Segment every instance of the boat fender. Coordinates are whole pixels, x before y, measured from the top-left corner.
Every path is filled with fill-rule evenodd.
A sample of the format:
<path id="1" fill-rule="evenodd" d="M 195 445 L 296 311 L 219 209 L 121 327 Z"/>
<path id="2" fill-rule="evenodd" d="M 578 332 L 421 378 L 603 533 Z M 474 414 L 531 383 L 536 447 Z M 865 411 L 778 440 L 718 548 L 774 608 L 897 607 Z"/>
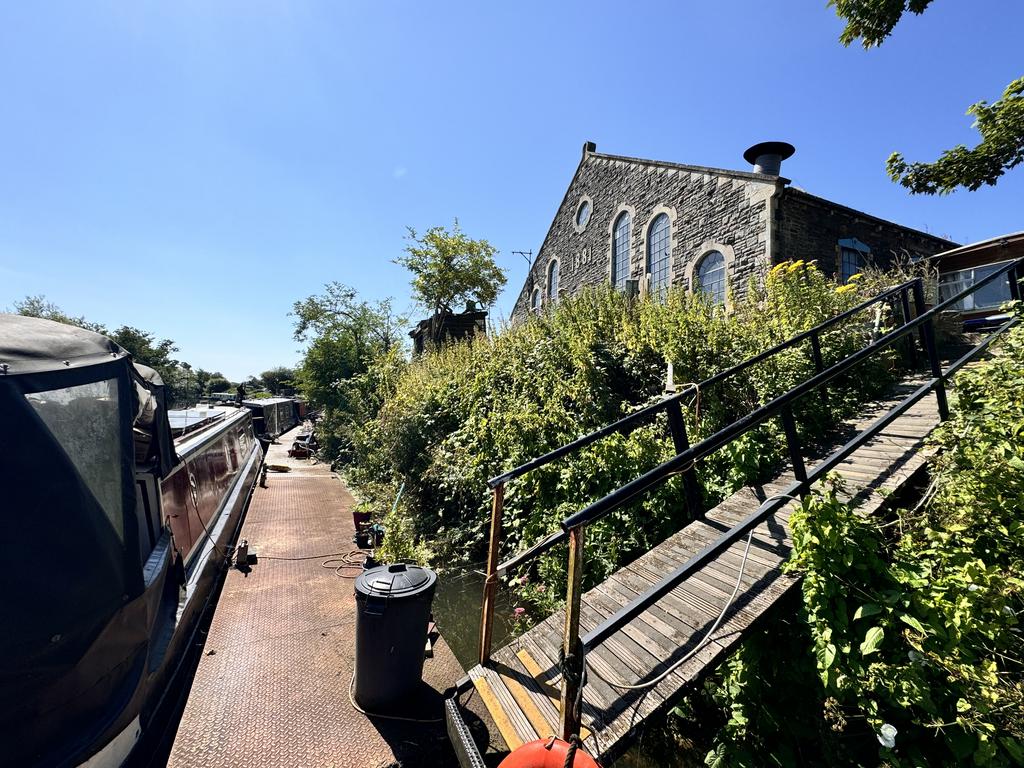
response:
<path id="1" fill-rule="evenodd" d="M 522 745 L 513 751 L 500 763 L 498 768 L 601 768 L 600 764 L 578 746 L 578 740 L 571 743 L 555 737 L 544 739 L 538 739 Z"/>

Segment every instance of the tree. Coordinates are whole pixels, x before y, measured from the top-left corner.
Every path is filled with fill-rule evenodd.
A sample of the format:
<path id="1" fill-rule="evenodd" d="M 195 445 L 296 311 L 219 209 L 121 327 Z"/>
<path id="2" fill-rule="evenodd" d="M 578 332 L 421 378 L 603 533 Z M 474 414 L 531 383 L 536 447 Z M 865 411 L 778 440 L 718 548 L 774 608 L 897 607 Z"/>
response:
<path id="1" fill-rule="evenodd" d="M 102 334 L 106 334 L 106 329 L 102 324 L 90 322 L 82 316 L 74 317 L 65 313 L 55 304 L 49 301 L 42 295 L 29 296 L 20 302 L 15 302 L 14 308 L 16 313 L 25 316 L 41 318 L 76 326 Z"/>
<path id="2" fill-rule="evenodd" d="M 296 374 L 302 390 L 315 403 L 344 410 L 344 396 L 338 383 L 365 372 L 376 358 L 398 346 L 404 321 L 393 314 L 390 299 L 372 303 L 359 299 L 354 289 L 339 282 L 325 284 L 325 293 L 294 302 L 292 314 L 295 318 L 294 340 L 308 343 L 304 358 Z"/>
<path id="3" fill-rule="evenodd" d="M 994 185 L 1005 172 L 1024 162 L 1024 76 L 1010 83 L 1004 91 L 1002 97 L 991 104 L 981 100 L 968 108 L 967 113 L 975 118 L 974 126 L 981 134 L 981 141 L 973 148 L 960 145 L 945 151 L 936 161 L 907 163 L 901 153 L 893 152 L 887 160 L 887 172 L 892 179 L 916 194 L 949 194 L 961 186 L 973 191 L 984 185 Z M 866 50 L 881 45 L 905 13 L 922 14 L 933 0 L 829 0 L 838 16 L 847 22 L 839 40 L 846 46 L 859 39 Z"/>
<path id="4" fill-rule="evenodd" d="M 431 314 L 431 341 L 436 344 L 440 341 L 441 321 L 445 314 L 452 313 L 456 305 L 472 300 L 485 307 L 492 305 L 506 282 L 505 274 L 494 261 L 496 250 L 487 240 L 473 240 L 462 232 L 456 219 L 452 231 L 439 226 L 427 230 L 421 238 L 414 229 L 409 227 L 405 255 L 396 259 L 395 263 L 405 266 L 413 274 L 412 287 L 414 296 Z"/>
<path id="5" fill-rule="evenodd" d="M 130 353 L 135 361 L 155 369 L 159 372 L 172 369 L 178 366 L 178 361 L 171 358 L 172 354 L 179 350 L 170 338 L 157 341 L 155 335 L 133 327 L 124 325 L 109 334 L 109 338 Z"/>
<path id="6" fill-rule="evenodd" d="M 220 372 L 212 372 L 206 384 L 206 393 L 213 393 L 226 392 L 234 389 L 236 385 L 231 382 Z"/>
<path id="7" fill-rule="evenodd" d="M 292 388 L 296 373 L 294 369 L 283 366 L 279 366 L 268 370 L 260 374 L 260 379 L 268 391 L 274 394 L 281 394 L 285 388 Z"/>

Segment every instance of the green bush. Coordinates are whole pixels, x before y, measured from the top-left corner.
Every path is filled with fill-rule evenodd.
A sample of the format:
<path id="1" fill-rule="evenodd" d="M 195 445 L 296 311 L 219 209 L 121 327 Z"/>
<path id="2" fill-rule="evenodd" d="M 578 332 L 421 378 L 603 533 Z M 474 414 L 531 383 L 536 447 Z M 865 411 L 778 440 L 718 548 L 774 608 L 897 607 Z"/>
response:
<path id="1" fill-rule="evenodd" d="M 374 418 L 351 426 L 352 458 L 347 470 L 351 481 L 362 488 L 390 488 L 377 506 L 385 510 L 395 487 L 404 482 L 408 524 L 415 536 L 427 539 L 438 563 L 478 562 L 485 554 L 490 503 L 486 480 L 661 397 L 668 360 L 673 363 L 676 382 L 700 381 L 863 301 L 857 282 L 839 288 L 812 265 L 799 262 L 779 265 L 728 312 L 701 296 L 674 289 L 663 298 L 631 301 L 609 287 L 590 290 L 497 335 L 439 349 L 388 373 L 390 383 Z M 508 484 L 505 497 L 506 555 L 557 529 L 559 520 L 675 454 L 663 418 L 625 435 L 615 435 Z M 688 518 L 678 477 L 587 529 L 586 584 L 594 583 L 680 527 Z M 814 373 L 809 342 L 754 367 L 701 395 L 684 410 L 691 442 L 696 442 Z M 786 457 L 781 427 L 770 422 L 698 465 L 698 473 L 708 506 L 745 483 L 771 473 Z M 832 388 L 828 408 L 816 397 L 804 398 L 797 410 L 802 436 L 811 444 L 858 403 L 892 380 L 899 361 L 895 351 L 874 357 L 857 376 L 846 377 Z M 830 330 L 821 339 L 826 366 L 864 346 L 877 328 L 872 309 Z M 547 599 L 533 595 L 542 608 L 550 610 L 564 583 L 564 552 L 542 560 L 537 584 L 550 586 Z M 885 308 L 879 318 L 882 328 L 893 322 Z"/>
<path id="2" fill-rule="evenodd" d="M 790 566 L 802 574 L 802 616 L 811 637 L 776 647 L 776 655 L 816 660 L 817 680 L 805 673 L 788 684 L 819 709 L 820 739 L 780 738 L 779 717 L 791 713 L 760 694 L 759 654 L 749 649 L 733 657 L 717 692 L 719 704 L 734 714 L 707 761 L 709 765 L 750 766 L 749 756 L 765 749 L 819 751 L 833 765 L 960 765 L 999 766 L 1024 765 L 1024 670 L 1020 619 L 1024 608 L 1024 326 L 1011 331 L 988 360 L 963 370 L 955 379 L 953 415 L 931 437 L 938 452 L 930 464 L 931 482 L 920 504 L 885 521 L 865 518 L 837 498 L 837 482 L 809 499 L 791 518 L 794 552 Z"/>

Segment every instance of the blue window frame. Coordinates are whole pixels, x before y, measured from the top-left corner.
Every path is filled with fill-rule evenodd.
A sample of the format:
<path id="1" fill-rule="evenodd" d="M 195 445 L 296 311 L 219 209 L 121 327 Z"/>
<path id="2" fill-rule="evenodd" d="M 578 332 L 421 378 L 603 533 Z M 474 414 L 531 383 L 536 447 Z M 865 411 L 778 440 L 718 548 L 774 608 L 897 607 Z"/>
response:
<path id="1" fill-rule="evenodd" d="M 650 225 L 647 242 L 647 271 L 650 276 L 650 291 L 662 294 L 668 288 L 670 281 L 671 247 L 670 239 L 671 229 L 669 217 L 663 213 L 657 216 Z"/>
<path id="2" fill-rule="evenodd" d="M 694 291 L 705 293 L 716 303 L 724 305 L 726 288 L 726 269 L 724 255 L 715 249 L 704 255 L 698 264 L 696 270 Z"/>
<path id="3" fill-rule="evenodd" d="M 856 238 L 839 239 L 840 252 L 838 276 L 839 282 L 846 283 L 852 276 L 861 272 L 871 253 L 870 247 Z"/>
<path id="4" fill-rule="evenodd" d="M 613 230 L 612 251 L 612 283 L 616 288 L 623 289 L 630 275 L 630 252 L 631 220 L 629 212 L 623 212 L 616 220 Z"/>
<path id="5" fill-rule="evenodd" d="M 549 302 L 555 303 L 558 299 L 559 271 L 559 264 L 557 259 L 551 261 L 548 267 L 547 284 L 547 297 Z"/>

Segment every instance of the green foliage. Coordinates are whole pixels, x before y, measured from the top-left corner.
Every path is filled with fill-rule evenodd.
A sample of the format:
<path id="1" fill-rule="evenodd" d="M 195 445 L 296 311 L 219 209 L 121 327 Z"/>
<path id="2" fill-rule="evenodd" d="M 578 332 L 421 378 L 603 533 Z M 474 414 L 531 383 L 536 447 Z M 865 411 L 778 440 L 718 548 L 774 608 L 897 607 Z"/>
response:
<path id="1" fill-rule="evenodd" d="M 966 111 L 975 118 L 974 126 L 981 135 L 981 141 L 973 148 L 960 145 L 943 152 L 939 159 L 931 163 L 916 162 L 909 165 L 900 153 L 893 153 L 887 161 L 887 170 L 890 177 L 916 194 L 949 194 L 961 186 L 973 191 L 984 185 L 994 185 L 1004 173 L 1024 161 L 1024 77 L 1015 80 L 1007 86 L 1001 98 L 990 104 L 980 100 Z"/>
<path id="2" fill-rule="evenodd" d="M 321 444 L 326 455 L 342 460 L 350 459 L 354 425 L 363 423 L 375 415 L 381 399 L 388 394 L 388 372 L 402 364 L 400 337 L 403 321 L 393 314 L 389 300 L 373 303 L 360 300 L 354 290 L 338 282 L 326 284 L 324 293 L 295 302 L 292 313 L 295 318 L 294 339 L 308 343 L 303 360 L 294 377 L 303 393 L 315 406 L 323 409 L 324 417 L 319 429 Z"/>
<path id="3" fill-rule="evenodd" d="M 824 757 L 809 764 L 914 766 L 925 765 L 1011 766 L 1024 764 L 1024 661 L 1020 655 L 1021 614 L 1024 609 L 1024 440 L 1024 327 L 1011 330 L 991 359 L 962 371 L 956 378 L 954 415 L 932 437 L 938 452 L 930 465 L 932 482 L 917 508 L 898 511 L 890 523 L 863 517 L 838 499 L 839 481 L 832 482 L 791 517 L 794 552 L 790 567 L 802 574 L 803 619 L 810 634 L 808 658 L 816 660 L 817 681 L 806 675 L 786 686 L 822 703 L 818 749 Z M 747 646 L 731 662 L 717 695 L 733 714 L 708 762 L 715 765 L 749 765 L 751 751 L 771 749 L 774 753 L 810 744 L 806 735 L 780 738 L 774 719 L 790 712 L 789 706 L 770 704 L 766 713 L 763 693 L 749 681 L 764 677 L 763 660 L 753 663 Z M 755 728 L 749 728 L 751 708 L 759 712 Z"/>
<path id="4" fill-rule="evenodd" d="M 377 416 L 354 428 L 349 476 L 358 487 L 394 489 L 403 482 L 413 534 L 430 542 L 437 558 L 447 563 L 476 561 L 482 557 L 490 511 L 486 480 L 661 397 L 667 359 L 673 362 L 676 382 L 700 381 L 863 300 L 856 285 L 838 288 L 809 263 L 782 264 L 730 312 L 684 290 L 670 291 L 664 299 L 631 301 L 609 287 L 588 291 L 496 336 L 438 349 L 405 365 L 388 364 L 383 376 L 391 390 L 381 396 Z M 663 420 L 614 436 L 508 484 L 504 498 L 505 549 L 510 553 L 557 529 L 559 520 L 675 454 Z M 585 582 L 590 585 L 676 529 L 688 519 L 678 476 L 633 504 L 588 528 Z M 699 440 L 814 373 L 809 344 L 754 367 L 724 385 L 702 393 L 685 411 L 691 441 Z M 785 458 L 780 426 L 769 423 L 697 467 L 708 504 L 770 471 Z M 801 429 L 810 444 L 858 401 L 891 379 L 898 361 L 894 354 L 874 362 L 868 374 L 837 383 L 827 408 L 818 397 L 800 403 Z M 875 329 L 873 313 L 863 313 L 822 337 L 826 365 L 863 346 Z M 533 584 L 549 588 L 531 593 L 535 609 L 552 609 L 563 591 L 564 552 L 541 560 Z"/>
<path id="5" fill-rule="evenodd" d="M 206 384 L 206 392 L 211 393 L 227 392 L 235 388 L 235 385 L 218 372 L 211 374 Z"/>
<path id="6" fill-rule="evenodd" d="M 474 240 L 465 235 L 456 220 L 451 231 L 443 227 L 433 227 L 420 236 L 410 227 L 408 231 L 408 244 L 403 255 L 394 262 L 407 268 L 412 274 L 413 296 L 431 313 L 432 327 L 431 339 L 435 344 L 439 341 L 440 319 L 444 314 L 456 311 L 459 304 L 472 300 L 485 307 L 493 304 L 506 281 L 505 275 L 494 260 L 495 248 L 485 240 Z"/>
<path id="7" fill-rule="evenodd" d="M 41 318 L 72 325 L 105 335 L 126 350 L 136 362 L 151 367 L 159 373 L 165 384 L 168 403 L 171 407 L 180 407 L 194 402 L 205 390 L 205 384 L 210 375 L 201 369 L 194 370 L 187 364 L 171 357 L 179 349 L 171 339 L 157 340 L 153 334 L 131 326 L 124 325 L 111 332 L 103 324 L 90 321 L 82 316 L 73 316 L 66 313 L 58 306 L 40 295 L 27 297 L 14 305 L 15 312 L 22 315 Z"/>
<path id="8" fill-rule="evenodd" d="M 260 378 L 263 384 L 269 392 L 275 395 L 281 394 L 287 390 L 292 390 L 295 384 L 296 370 L 285 366 L 279 366 L 260 373 Z"/>
<path id="9" fill-rule="evenodd" d="M 829 0 L 829 5 L 835 8 L 837 15 L 846 21 L 846 25 L 840 37 L 840 41 L 847 46 L 859 38 L 865 48 L 871 48 L 882 44 L 905 13 L 922 14 L 933 0 Z"/>
<path id="10" fill-rule="evenodd" d="M 894 151 L 887 161 L 887 172 L 892 179 L 916 194 L 948 194 L 960 187 L 973 191 L 984 185 L 995 185 L 1001 176 L 1024 161 L 1024 76 L 1010 83 L 999 100 L 992 104 L 982 101 L 973 104 L 966 112 L 976 118 L 974 125 L 982 136 L 981 142 L 973 148 L 960 145 L 943 152 L 939 159 L 931 163 L 916 162 L 909 165 L 900 153 Z M 847 46 L 859 38 L 866 49 L 881 45 L 905 13 L 922 14 L 933 0 L 829 0 L 829 4 L 846 23 L 839 40 Z"/>
<path id="11" fill-rule="evenodd" d="M 85 316 L 70 316 L 54 303 L 49 301 L 43 295 L 27 296 L 24 300 L 14 303 L 14 312 L 24 316 L 41 318 L 76 326 L 102 334 L 106 334 L 106 329 L 104 325 L 86 320 Z"/>

